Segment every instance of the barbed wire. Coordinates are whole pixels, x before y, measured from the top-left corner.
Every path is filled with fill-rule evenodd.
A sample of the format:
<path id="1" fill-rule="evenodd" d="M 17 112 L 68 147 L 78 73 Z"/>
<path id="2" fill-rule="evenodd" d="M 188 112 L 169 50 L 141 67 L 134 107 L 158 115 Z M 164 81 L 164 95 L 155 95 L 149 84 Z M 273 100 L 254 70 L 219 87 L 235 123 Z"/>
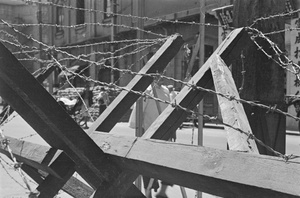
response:
<path id="1" fill-rule="evenodd" d="M 12 168 L 13 168 L 15 167 L 11 164 L 9 164 L 5 159 L 4 161 L 4 157 L 3 159 L 1 155 L 0 156 L 0 163 L 2 167 L 8 176 L 16 183 L 24 189 L 27 190 L 29 189 L 25 188 L 27 187 L 23 185 L 13 177 L 7 169 L 2 162 L 3 162 L 8 166 Z"/>
<path id="2" fill-rule="evenodd" d="M 72 10 L 84 11 L 86 12 L 97 13 L 108 14 L 112 16 L 116 16 L 129 18 L 134 19 L 138 19 L 146 21 L 152 21 L 160 23 L 182 24 L 191 25 L 197 25 L 218 27 L 222 27 L 226 28 L 226 26 L 222 25 L 213 24 L 209 23 L 200 23 L 193 21 L 192 22 L 186 21 L 181 21 L 177 19 L 173 20 L 168 20 L 160 18 L 154 18 L 142 16 L 138 16 L 129 14 L 123 14 L 111 12 L 101 11 L 103 10 L 92 9 L 88 9 L 75 7 L 66 5 L 58 4 L 51 2 L 42 2 L 31 0 L 23 0 L 29 3 L 34 3 L 38 5 L 38 4 L 46 6 L 52 6 L 59 7 Z"/>
<path id="3" fill-rule="evenodd" d="M 186 82 L 170 77 L 165 76 L 160 74 L 140 74 L 136 72 L 130 71 L 133 64 L 128 66 L 126 70 L 117 68 L 112 68 L 111 66 L 103 64 L 102 60 L 100 63 L 83 59 L 93 55 L 98 54 L 105 55 L 101 52 L 93 52 L 93 53 L 75 56 L 62 50 L 69 49 L 78 47 L 80 45 L 62 47 L 48 46 L 45 44 L 32 38 L 30 35 L 22 35 L 30 39 L 39 44 L 43 45 L 45 49 L 41 49 L 50 55 L 52 51 L 60 52 L 72 59 L 78 60 L 85 61 L 90 64 L 100 65 L 111 69 L 115 71 L 119 71 L 122 75 L 126 73 L 129 73 L 133 75 L 140 75 L 154 77 L 158 76 L 172 81 L 180 83 L 184 85 L 188 86 L 193 89 L 198 89 L 202 91 L 205 91 L 211 94 L 215 94 L 223 97 L 229 100 L 235 100 L 239 102 L 244 103 L 266 109 L 271 110 L 271 112 L 276 112 L 292 118 L 299 121 L 299 118 L 282 111 L 275 106 L 271 106 L 260 104 L 257 102 L 251 101 L 247 101 L 242 99 L 238 99 L 230 95 L 226 95 L 218 92 L 200 87 L 192 83 Z M 194 115 L 201 116 L 205 117 L 213 121 L 218 119 L 215 117 L 210 117 L 207 115 L 202 115 L 197 112 L 188 109 L 176 104 L 176 100 L 173 102 L 164 101 L 151 95 L 147 94 L 143 92 L 136 92 L 123 87 L 118 86 L 116 82 L 112 83 L 106 83 L 94 80 L 88 77 L 84 76 L 72 71 L 69 71 L 67 67 L 62 66 L 60 62 L 68 59 L 66 58 L 58 60 L 52 56 L 50 62 L 54 62 L 61 68 L 63 72 L 69 72 L 73 75 L 94 83 L 103 85 L 109 88 L 112 87 L 123 91 L 132 92 L 141 96 L 142 97 L 147 97 L 157 101 L 166 103 L 177 109 L 183 110 Z M 247 136 L 249 140 L 252 139 L 256 141 L 256 142 L 270 151 L 275 155 L 282 158 L 287 161 L 293 156 L 289 155 L 282 154 L 276 151 L 269 146 L 265 144 L 251 133 L 243 131 L 239 128 L 234 127 L 225 123 L 220 123 L 226 126 L 238 131 Z M 295 67 L 299 68 L 298 64 L 293 63 L 287 59 L 282 60 L 280 57 L 284 54 L 280 51 L 278 47 L 273 43 L 274 50 L 277 54 L 279 60 L 274 60 L 281 66 L 288 71 L 287 65 L 292 65 Z M 158 22 L 163 22 L 180 23 L 192 25 L 208 25 L 206 24 L 201 24 L 192 22 L 170 21 L 158 19 L 154 20 Z M 257 42 L 254 43 L 259 46 L 259 50 L 264 52 L 266 56 L 273 59 L 272 56 L 266 53 L 263 48 L 261 48 Z M 149 20 L 153 20 L 146 17 L 137 17 L 138 19 Z M 65 73 L 66 78 L 69 85 L 74 87 Z M 97 44 L 84 44 L 79 47 L 86 46 L 94 46 Z M 165 40 L 156 40 L 152 44 L 156 44 Z M 42 60 L 34 57 L 32 57 L 27 60 Z M 148 41 L 142 40 L 135 40 L 139 43 L 146 42 Z M 19 45 L 16 42 L 14 45 L 23 49 L 23 46 Z M 289 70 L 297 75 L 298 75 L 297 70 Z M 256 31 L 260 37 L 266 35 Z M 78 26 L 68 26 L 64 28 L 75 28 Z M 124 57 L 124 54 L 120 55 L 121 56 L 116 56 L 117 58 Z M 129 17 L 135 18 L 136 16 L 126 15 Z M 114 41 L 114 43 L 120 43 L 123 41 Z M 269 34 L 275 34 L 275 30 L 274 32 L 268 33 Z M 107 52 L 115 54 L 117 52 Z M 8 25 L 8 23 L 3 23 L 4 25 Z M 140 29 L 131 29 L 141 31 Z M 269 43 L 270 40 L 265 37 Z M 43 24 L 35 24 L 40 26 Z M 136 54 L 140 51 L 135 51 Z M 84 24 L 87 25 L 93 25 L 91 24 Z M 96 12 L 94 10 L 90 12 Z M 101 23 L 96 25 L 102 25 Z M 123 27 L 122 25 L 117 27 Z M 15 53 L 21 53 L 20 51 Z M 113 15 L 118 15 L 114 13 Z M 15 25 L 9 24 L 11 26 Z M 80 96 L 78 92 L 76 93 Z M 165 35 L 162 36 L 166 37 Z"/>
<path id="4" fill-rule="evenodd" d="M 163 100 L 148 93 L 144 92 L 137 91 L 131 90 L 125 87 L 121 87 L 115 84 L 98 81 L 91 79 L 87 77 L 81 76 L 84 80 L 98 84 L 108 87 L 108 88 L 113 87 L 116 89 L 137 94 L 141 97 L 146 97 L 152 99 L 156 101 L 170 105 L 174 108 L 176 109 L 180 109 L 184 111 L 193 115 L 202 116 L 212 121 L 216 121 L 218 119 L 215 117 L 211 117 L 207 115 L 200 114 L 200 113 L 184 107 L 176 103 L 176 98 L 173 103 L 169 101 Z M 232 95 L 227 95 L 213 91 L 214 90 L 205 89 L 196 85 L 187 83 L 192 89 L 198 89 L 202 91 L 205 91 L 210 93 L 217 94 L 229 100 L 234 100 L 238 101 L 252 105 L 258 106 L 275 112 L 282 113 L 288 115 L 287 113 L 273 107 L 262 105 L 257 105 L 256 103 L 243 100 L 244 99 L 238 99 L 231 96 Z M 254 140 L 259 144 L 270 151 L 277 156 L 282 158 L 286 161 L 287 161 L 292 158 L 293 155 L 291 155 L 281 154 L 280 152 L 276 151 L 269 146 L 263 143 L 262 141 L 255 137 L 252 133 L 244 131 L 239 128 L 234 127 L 228 124 L 221 122 L 220 123 L 228 127 L 238 131 L 246 135 L 247 135 L 248 139 L 252 139 Z M 75 73 L 73 74 L 79 77 L 80 77 L 80 75 Z M 160 74 L 154 74 L 159 77 L 160 77 Z M 294 117 L 295 119 L 299 119 L 300 118 Z M 250 142 L 248 142 L 248 143 L 250 147 Z"/>
<path id="5" fill-rule="evenodd" d="M 28 182 L 28 181 L 27 177 L 26 177 L 21 168 L 22 164 L 21 162 L 17 162 L 17 161 L 9 145 L 10 142 L 9 139 L 4 136 L 2 129 L 0 129 L 1 142 L 1 146 L 4 146 L 3 150 L 4 149 L 6 149 L 8 152 L 10 156 L 10 158 L 13 162 L 13 166 L 16 171 L 18 171 L 19 174 L 23 181 L 26 186 L 26 187 L 30 192 L 30 194 L 35 195 L 39 193 L 35 191 L 34 192 Z"/>
<path id="6" fill-rule="evenodd" d="M 132 30 L 144 32 L 144 33 L 152 35 L 157 36 L 164 38 L 168 36 L 167 35 L 159 34 L 160 33 L 155 33 L 149 30 L 142 29 L 138 27 L 127 26 L 127 25 L 122 24 L 104 23 L 96 22 L 98 23 L 85 23 L 76 25 L 72 25 L 68 26 L 68 25 L 48 24 L 41 23 L 37 24 L 13 24 L 11 23 L 12 26 L 20 27 L 39 26 L 47 27 L 66 28 L 75 28 L 73 29 L 81 28 L 92 25 L 92 26 L 96 26 L 113 27 L 118 27 Z M 0 25 L 4 25 L 6 24 L 0 23 Z"/>
<path id="7" fill-rule="evenodd" d="M 298 10 L 294 10 L 282 13 L 271 15 L 265 17 L 261 17 L 254 20 L 253 23 L 248 27 L 252 27 L 256 24 L 261 21 L 271 20 L 272 19 L 279 18 L 283 18 L 287 16 L 291 16 L 295 14 L 299 14 L 297 13 L 300 12 L 300 9 L 296 9 Z"/>
<path id="8" fill-rule="evenodd" d="M 286 70 L 296 75 L 297 79 L 300 79 L 299 73 L 300 69 L 300 66 L 289 59 L 283 51 L 272 41 L 267 37 L 260 31 L 254 28 L 247 27 L 246 29 L 250 32 L 254 33 L 251 37 L 252 41 L 255 43 L 259 50 L 265 54 L 268 58 L 272 60 L 276 63 L 281 67 Z M 261 38 L 266 41 L 270 46 L 275 54 L 271 55 L 267 53 L 264 49 L 256 40 L 256 38 Z M 289 69 L 288 66 L 292 66 L 293 70 Z"/>
<path id="9" fill-rule="evenodd" d="M 286 116 L 293 118 L 298 121 L 300 119 L 297 117 L 282 111 L 274 106 L 269 106 L 250 101 L 248 101 L 241 99 L 236 99 L 231 97 L 233 96 L 225 96 L 224 94 L 215 92 L 210 90 L 202 89 L 204 88 L 198 88 L 204 91 L 205 91 L 216 94 L 231 100 L 234 99 L 240 102 L 245 103 L 246 103 L 252 106 L 256 106 L 274 111 L 275 112 L 280 113 Z M 141 75 L 153 77 L 153 75 L 158 75 L 156 74 L 142 74 L 128 70 L 122 70 L 118 68 L 113 68 L 110 66 L 104 64 L 100 64 L 97 62 L 92 61 L 83 59 L 79 59 L 79 60 L 88 62 L 88 63 L 92 64 L 99 65 L 121 72 L 127 72 L 132 74 L 133 75 Z M 52 48 L 52 50 L 55 50 L 55 48 L 48 46 L 45 44 L 29 36 L 29 40 L 30 39 L 37 43 L 42 45 L 47 48 Z M 185 82 L 176 79 L 163 76 L 160 75 L 160 77 L 170 79 L 168 80 L 173 80 L 174 82 L 178 82 L 187 85 Z M 9 24 L 3 20 L 1 21 L 9 27 L 10 27 L 16 32 L 22 34 L 23 36 L 27 36 L 17 30 Z M 58 50 L 56 50 L 62 53 L 66 54 L 76 59 L 77 57 L 64 51 Z M 69 70 L 65 67 L 60 68 L 66 70 L 76 76 L 79 75 L 74 72 Z M 188 85 L 192 88 L 196 86 L 194 85 Z M 272 46 L 276 46 L 273 42 Z M 249 29 L 252 30 L 253 28 Z M 260 33 L 259 30 L 258 33 Z M 87 77 L 82 77 L 85 78 Z"/>

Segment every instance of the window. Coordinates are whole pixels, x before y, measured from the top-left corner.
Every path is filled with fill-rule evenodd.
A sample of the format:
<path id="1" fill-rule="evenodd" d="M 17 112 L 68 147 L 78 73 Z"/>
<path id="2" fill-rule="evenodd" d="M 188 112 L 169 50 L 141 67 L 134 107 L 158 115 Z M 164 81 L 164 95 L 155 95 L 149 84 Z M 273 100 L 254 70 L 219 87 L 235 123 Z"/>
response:
<path id="1" fill-rule="evenodd" d="M 83 0 L 77 0 L 76 5 L 77 10 L 76 11 L 76 22 L 77 26 L 79 24 L 84 24 L 85 20 L 85 10 L 84 12 L 85 6 L 85 1 Z"/>
<path id="2" fill-rule="evenodd" d="M 104 0 L 104 6 L 103 4 L 104 10 L 104 19 L 111 17 L 112 9 L 112 4 L 111 0 Z"/>
<path id="3" fill-rule="evenodd" d="M 59 6 L 57 6 L 56 9 L 56 23 L 58 26 L 56 28 L 56 32 L 60 32 L 63 31 L 63 28 L 62 28 L 64 16 L 63 12 L 63 8 Z"/>

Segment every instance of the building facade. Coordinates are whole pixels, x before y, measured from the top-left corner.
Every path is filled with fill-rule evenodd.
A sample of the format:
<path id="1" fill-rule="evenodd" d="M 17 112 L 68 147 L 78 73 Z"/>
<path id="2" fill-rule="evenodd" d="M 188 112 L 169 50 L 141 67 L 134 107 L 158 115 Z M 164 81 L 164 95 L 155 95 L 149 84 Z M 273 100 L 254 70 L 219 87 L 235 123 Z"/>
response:
<path id="1" fill-rule="evenodd" d="M 116 41 L 133 39 L 137 39 L 137 32 L 135 29 L 139 20 L 133 16 L 138 16 L 137 1 L 127 0 L 102 0 L 98 1 L 94 0 L 87 1 L 87 0 L 68 1 L 64 0 L 55 0 L 53 3 L 61 6 L 51 6 L 52 20 L 55 24 L 62 25 L 52 29 L 52 43 L 56 46 L 69 46 L 68 52 L 76 56 L 83 54 L 92 54 L 95 52 L 106 52 L 113 49 L 116 50 L 123 48 L 127 43 L 119 43 L 112 45 L 93 45 L 91 44 L 107 41 Z M 145 1 L 145 6 L 144 17 L 155 18 L 161 18 L 167 20 L 178 20 L 199 22 L 199 0 L 182 1 L 178 0 L 165 1 L 153 0 L 151 1 Z M 187 24 L 162 22 L 158 20 L 144 20 L 144 29 L 155 34 L 144 33 L 143 39 L 151 39 L 160 38 L 154 34 L 167 36 L 176 33 L 181 34 L 186 42 L 190 47 L 194 45 L 196 41 L 196 37 L 200 26 Z M 110 70 L 106 68 L 91 66 L 88 72 L 91 77 L 97 80 L 108 82 L 113 82 L 113 79 L 120 79 L 118 82 L 120 86 L 125 86 L 131 79 L 132 75 L 123 75 L 121 79 L 117 71 L 112 75 Z M 184 79 L 184 54 L 183 49 L 170 64 L 167 70 L 167 75 L 179 79 Z M 216 24 L 219 23 L 211 10 L 221 5 L 227 5 L 231 1 L 216 1 L 211 0 L 206 2 L 206 23 Z M 217 27 L 211 26 L 206 27 L 206 36 L 205 41 L 208 49 L 211 51 L 217 47 L 218 41 Z M 123 69 L 127 69 L 128 65 L 132 65 L 136 60 L 136 55 L 133 55 L 118 59 L 114 66 Z M 92 61 L 100 61 L 105 57 L 99 53 L 88 58 Z M 81 61 L 71 61 L 64 63 L 69 67 L 75 64 L 87 64 L 87 62 Z M 133 48 L 128 48 L 124 51 L 120 51 L 119 54 L 124 54 L 133 50 Z M 139 66 L 135 65 L 131 69 L 135 71 L 139 71 Z M 119 13 L 115 17 L 109 12 Z M 85 47 L 70 47 L 80 45 Z M 155 47 L 149 51 L 155 52 Z M 60 54 L 59 57 L 64 57 L 64 54 Z M 115 24 L 114 28 L 109 24 Z M 112 64 L 108 60 L 108 64 Z"/>

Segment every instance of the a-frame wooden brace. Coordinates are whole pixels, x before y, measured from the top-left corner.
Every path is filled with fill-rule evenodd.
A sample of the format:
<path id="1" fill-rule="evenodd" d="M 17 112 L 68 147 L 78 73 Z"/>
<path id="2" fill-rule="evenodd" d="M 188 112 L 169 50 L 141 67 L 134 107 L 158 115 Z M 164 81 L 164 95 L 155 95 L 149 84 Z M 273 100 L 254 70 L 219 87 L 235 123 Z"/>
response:
<path id="1" fill-rule="evenodd" d="M 299 184 L 300 176 L 294 173 L 299 169 L 299 158 L 287 163 L 275 157 L 255 155 L 229 151 L 222 151 L 206 148 L 172 143 L 159 140 L 149 140 L 149 138 L 167 140 L 172 132 L 176 130 L 188 114 L 183 110 L 170 105 L 165 110 L 151 126 L 142 138 L 119 137 L 101 132 L 109 132 L 121 116 L 126 112 L 139 96 L 133 92 L 123 91 L 96 121 L 88 132 L 88 135 L 60 108 L 56 102 L 5 48 L 0 46 L 0 55 L 3 60 L 0 65 L 0 94 L 54 149 L 59 149 L 63 151 L 50 165 L 40 163 L 49 157 L 45 154 L 37 153 L 34 159 L 24 152 L 20 152 L 20 141 L 12 139 L 12 147 L 15 155 L 29 167 L 33 176 L 39 179 L 37 169 L 46 171 L 48 176 L 40 182 L 39 190 L 44 197 L 53 197 L 58 190 L 67 182 L 75 170 L 96 190 L 94 197 L 145 197 L 132 184 L 137 175 L 142 174 L 205 192 L 225 197 L 256 197 L 260 196 L 281 197 L 295 197 L 300 196 Z M 227 67 L 247 44 L 250 40 L 244 29 L 236 29 L 218 48 L 212 56 L 192 79 L 188 82 L 204 88 L 211 88 L 214 83 L 218 91 L 238 97 L 232 80 L 227 81 L 229 74 Z M 179 36 L 175 35 L 169 39 L 149 61 L 140 73 L 155 73 L 167 64 L 176 54 L 183 42 Z M 234 101 L 227 102 L 225 100 L 221 102 L 221 107 L 224 111 L 223 119 L 227 124 L 239 127 L 248 132 L 250 129 L 240 104 Z M 176 103 L 184 108 L 193 109 L 207 92 L 185 86 L 176 99 Z M 254 142 L 247 143 L 247 138 L 244 134 L 228 131 L 229 146 L 234 150 L 257 152 Z M 136 91 L 144 91 L 152 81 L 151 77 L 141 75 L 134 78 L 127 88 Z M 27 142 L 25 147 L 31 150 L 35 145 Z M 177 159 L 176 163 L 170 164 L 175 155 Z M 16 73 L 22 75 L 23 81 L 19 79 Z M 221 87 L 226 83 L 232 87 Z M 44 147 L 48 151 L 51 147 Z M 6 152 L 2 148 L 0 152 Z M 63 167 L 64 171 L 59 170 Z"/>

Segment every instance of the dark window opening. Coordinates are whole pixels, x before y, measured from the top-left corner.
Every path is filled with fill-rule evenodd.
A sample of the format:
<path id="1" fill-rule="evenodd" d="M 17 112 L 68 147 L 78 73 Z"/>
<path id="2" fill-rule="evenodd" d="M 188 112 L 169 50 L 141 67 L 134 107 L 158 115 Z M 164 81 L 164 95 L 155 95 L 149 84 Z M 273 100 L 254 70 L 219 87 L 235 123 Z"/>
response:
<path id="1" fill-rule="evenodd" d="M 63 12 L 63 8 L 58 6 L 56 9 L 56 22 L 57 26 L 56 28 L 56 32 L 60 32 L 63 31 L 63 28 L 62 28 L 64 16 Z"/>
<path id="2" fill-rule="evenodd" d="M 83 0 L 77 0 L 77 2 L 76 9 L 77 7 L 76 14 L 76 24 L 84 24 L 85 20 L 85 1 Z"/>

